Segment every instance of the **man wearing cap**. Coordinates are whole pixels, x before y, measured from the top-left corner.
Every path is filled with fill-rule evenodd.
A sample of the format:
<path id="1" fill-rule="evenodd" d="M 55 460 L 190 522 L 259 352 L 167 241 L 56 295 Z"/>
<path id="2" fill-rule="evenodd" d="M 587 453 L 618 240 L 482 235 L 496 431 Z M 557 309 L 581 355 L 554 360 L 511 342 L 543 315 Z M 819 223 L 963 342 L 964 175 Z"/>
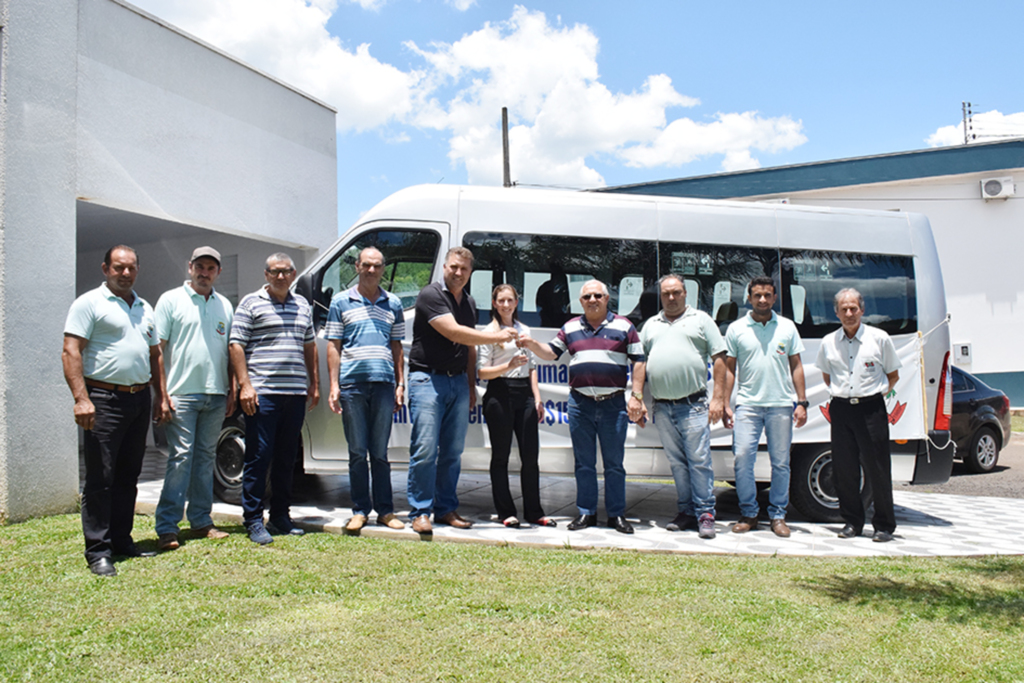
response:
<path id="1" fill-rule="evenodd" d="M 74 421 L 85 430 L 84 447 L 85 481 L 80 505 L 85 545 L 85 556 L 92 573 L 109 578 L 117 573 L 111 559 L 115 555 L 137 557 L 145 554 L 137 549 L 131 537 L 138 480 L 145 451 L 151 407 L 156 418 L 163 402 L 159 380 L 160 351 L 152 307 L 132 290 L 138 273 L 138 257 L 133 248 L 120 245 L 107 250 L 101 269 L 107 281 L 76 299 L 69 310 L 65 326 L 62 359 L 65 378 L 75 400 Z"/>
<path id="2" fill-rule="evenodd" d="M 305 532 L 293 523 L 289 512 L 294 463 L 299 447 L 306 406 L 311 410 L 319 401 L 318 361 L 310 304 L 304 297 L 290 290 L 296 271 L 291 257 L 284 253 L 276 253 L 267 258 L 265 270 L 266 285 L 240 301 L 233 319 L 229 341 L 229 357 L 238 386 L 238 401 L 245 416 L 246 428 L 242 499 L 243 521 L 251 541 L 263 546 L 274 541 L 264 524 L 264 500 L 269 468 L 272 487 L 269 516 L 271 528 L 280 534 L 301 535 Z"/>
<path id="3" fill-rule="evenodd" d="M 225 416 L 233 413 L 235 401 L 228 361 L 228 338 L 233 310 L 231 303 L 212 286 L 222 270 L 220 253 L 209 246 L 195 249 L 188 264 L 189 281 L 161 295 L 155 309 L 157 330 L 162 352 L 161 377 L 164 399 L 162 414 L 165 419 L 169 453 L 163 487 L 156 512 L 157 549 L 163 551 L 179 548 L 178 524 L 186 510 L 192 537 L 218 539 L 227 537 L 227 533 L 216 528 L 211 517 L 213 493 L 213 472 L 217 442 Z"/>

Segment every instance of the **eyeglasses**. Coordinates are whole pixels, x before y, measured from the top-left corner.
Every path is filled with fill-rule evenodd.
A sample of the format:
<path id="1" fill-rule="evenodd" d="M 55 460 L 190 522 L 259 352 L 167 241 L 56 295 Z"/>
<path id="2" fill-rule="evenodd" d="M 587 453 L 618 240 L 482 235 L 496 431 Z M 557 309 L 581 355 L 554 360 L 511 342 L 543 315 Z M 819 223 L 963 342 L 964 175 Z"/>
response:
<path id="1" fill-rule="evenodd" d="M 288 268 L 286 269 L 266 269 L 266 273 L 274 277 L 286 276 L 294 272 L 295 268 Z"/>
<path id="2" fill-rule="evenodd" d="M 581 297 L 584 301 L 599 300 L 603 299 L 605 295 L 602 293 L 591 293 L 587 294 L 582 294 Z"/>

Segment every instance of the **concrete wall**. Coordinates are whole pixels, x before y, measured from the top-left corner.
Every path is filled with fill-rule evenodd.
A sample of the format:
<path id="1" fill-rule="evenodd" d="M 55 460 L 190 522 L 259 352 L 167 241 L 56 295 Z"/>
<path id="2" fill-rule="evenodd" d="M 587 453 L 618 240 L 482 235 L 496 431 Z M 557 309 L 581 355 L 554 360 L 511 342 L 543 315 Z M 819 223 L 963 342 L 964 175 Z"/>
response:
<path id="1" fill-rule="evenodd" d="M 78 197 L 110 206 L 249 237 L 260 236 L 321 248 L 337 238 L 335 114 L 330 108 L 236 61 L 144 13 L 114 0 L 80 0 L 78 75 Z"/>
<path id="2" fill-rule="evenodd" d="M 1024 197 L 986 201 L 981 197 L 980 182 L 982 178 L 1014 176 L 1019 193 L 1024 194 L 1024 168 L 928 178 L 918 180 L 834 188 L 785 194 L 791 203 L 918 212 L 928 216 L 934 233 L 944 276 L 948 309 L 951 314 L 951 340 L 954 344 L 971 343 L 973 362 L 958 364 L 1009 394 L 1014 405 L 1024 405 L 1024 355 L 1019 348 L 1024 331 L 1024 269 L 1020 265 L 1021 229 L 1024 224 Z"/>
<path id="3" fill-rule="evenodd" d="M 65 313 L 75 293 L 76 166 L 77 0 L 8 1 L 4 2 L 0 74 L 0 264 L 0 521 L 25 519 L 32 516 L 75 509 L 78 488 L 77 437 L 59 362 Z M 65 420 L 49 419 L 56 415 L 67 415 Z"/>

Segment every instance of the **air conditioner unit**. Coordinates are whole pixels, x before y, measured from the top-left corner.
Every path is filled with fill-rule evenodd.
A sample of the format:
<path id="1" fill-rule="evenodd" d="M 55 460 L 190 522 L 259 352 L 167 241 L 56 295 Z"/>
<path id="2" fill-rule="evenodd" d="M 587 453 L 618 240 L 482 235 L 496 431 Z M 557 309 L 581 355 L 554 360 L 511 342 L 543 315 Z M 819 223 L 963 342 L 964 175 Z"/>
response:
<path id="1" fill-rule="evenodd" d="M 997 199 L 1005 199 L 1015 196 L 1015 185 L 1012 177 L 1003 177 L 999 178 L 987 178 L 980 181 L 982 197 L 986 200 Z"/>

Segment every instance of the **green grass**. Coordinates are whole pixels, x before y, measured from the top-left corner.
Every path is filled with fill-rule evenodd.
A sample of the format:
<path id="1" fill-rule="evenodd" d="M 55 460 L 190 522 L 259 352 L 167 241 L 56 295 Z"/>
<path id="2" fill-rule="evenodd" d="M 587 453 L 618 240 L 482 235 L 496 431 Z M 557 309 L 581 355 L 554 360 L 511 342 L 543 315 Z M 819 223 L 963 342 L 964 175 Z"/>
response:
<path id="1" fill-rule="evenodd" d="M 1024 432 L 1024 415 L 1019 415 L 1011 414 L 1011 428 L 1013 432 Z"/>
<path id="2" fill-rule="evenodd" d="M 450 543 L 401 542 L 320 534 L 278 539 L 268 548 L 255 547 L 239 532 L 223 542 L 196 541 L 160 557 L 119 562 L 117 579 L 93 578 L 84 565 L 77 517 L 58 516 L 0 528 L 0 677 L 9 681 L 392 681 L 1010 681 L 1024 679 L 1024 559 L 1017 557 L 922 559 L 814 559 L 652 555 L 620 551 L 533 550 Z M 137 516 L 136 537 L 153 540 L 152 519 Z"/>

